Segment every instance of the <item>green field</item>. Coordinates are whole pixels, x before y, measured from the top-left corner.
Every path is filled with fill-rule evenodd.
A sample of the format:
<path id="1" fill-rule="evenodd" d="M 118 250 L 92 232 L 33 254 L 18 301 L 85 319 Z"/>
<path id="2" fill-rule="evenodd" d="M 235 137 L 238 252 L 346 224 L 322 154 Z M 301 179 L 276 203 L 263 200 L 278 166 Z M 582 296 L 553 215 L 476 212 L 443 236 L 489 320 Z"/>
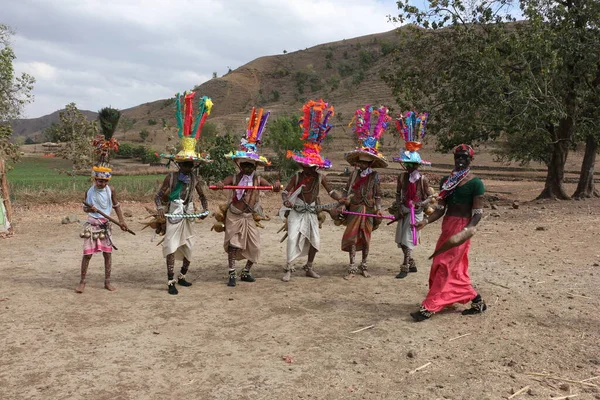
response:
<path id="1" fill-rule="evenodd" d="M 71 167 L 71 161 L 55 158 L 23 157 L 19 162 L 13 165 L 7 175 L 12 199 L 16 201 L 25 200 L 30 200 L 37 195 L 61 197 L 68 201 L 74 196 L 80 197 L 91 185 L 90 176 L 78 176 L 72 177 L 59 171 L 69 171 Z M 150 200 L 162 181 L 165 175 L 115 175 L 111 180 L 111 186 L 115 187 L 119 194 L 119 198 L 123 200 Z"/>

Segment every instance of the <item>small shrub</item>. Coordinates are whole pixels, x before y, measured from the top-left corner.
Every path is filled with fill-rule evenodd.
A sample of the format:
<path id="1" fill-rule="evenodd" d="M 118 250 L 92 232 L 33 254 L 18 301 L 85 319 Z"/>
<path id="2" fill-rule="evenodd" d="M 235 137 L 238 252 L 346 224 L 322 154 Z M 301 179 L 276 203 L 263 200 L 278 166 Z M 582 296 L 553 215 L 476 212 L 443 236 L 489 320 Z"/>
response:
<path id="1" fill-rule="evenodd" d="M 154 119 L 148 119 L 148 125 L 157 125 L 157 121 Z"/>
<path id="2" fill-rule="evenodd" d="M 339 74 L 342 78 L 345 77 L 349 76 L 353 73 L 354 69 L 355 68 L 351 65 L 345 62 L 341 62 L 338 66 L 338 70 Z"/>
<path id="3" fill-rule="evenodd" d="M 327 60 L 325 65 L 327 69 L 331 69 L 332 67 L 332 62 L 329 60 Z"/>
<path id="4" fill-rule="evenodd" d="M 275 90 L 272 90 L 271 95 L 272 93 L 272 101 L 277 102 L 279 100 L 280 96 L 280 95 L 279 91 Z"/>
<path id="5" fill-rule="evenodd" d="M 146 141 L 149 135 L 149 131 L 146 129 L 144 129 L 139 132 L 140 139 L 144 142 Z"/>
<path id="6" fill-rule="evenodd" d="M 363 70 L 359 70 L 353 75 L 353 79 L 352 80 L 353 84 L 357 84 L 361 83 L 364 79 L 365 77 L 364 72 Z"/>

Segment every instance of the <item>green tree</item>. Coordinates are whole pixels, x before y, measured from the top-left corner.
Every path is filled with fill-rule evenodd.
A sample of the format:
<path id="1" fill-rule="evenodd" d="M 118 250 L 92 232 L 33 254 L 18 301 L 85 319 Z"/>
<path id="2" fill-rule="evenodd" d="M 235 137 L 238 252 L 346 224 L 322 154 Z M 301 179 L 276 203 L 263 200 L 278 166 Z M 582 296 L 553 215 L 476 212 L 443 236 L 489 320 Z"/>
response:
<path id="1" fill-rule="evenodd" d="M 140 139 L 144 142 L 146 141 L 149 135 L 149 131 L 146 129 L 142 129 L 139 133 Z"/>
<path id="2" fill-rule="evenodd" d="M 59 137 L 63 143 L 61 148 L 57 153 L 59 156 L 72 162 L 72 168 L 68 171 L 60 171 L 73 178 L 73 187 L 75 187 L 75 176 L 80 172 L 91 169 L 93 161 L 93 153 L 92 140 L 97 133 L 97 129 L 95 121 L 88 121 L 84 114 L 80 112 L 74 103 L 70 103 L 59 114 L 60 122 L 54 125 L 56 132 L 52 133 L 55 137 Z"/>
<path id="3" fill-rule="evenodd" d="M 10 39 L 14 32 L 6 25 L 0 23 L 0 158 L 9 158 L 16 162 L 19 157 L 18 149 L 10 141 L 12 129 L 7 122 L 21 115 L 24 106 L 33 100 L 33 96 L 31 93 L 35 79 L 31 76 L 24 73 L 19 76 L 15 76 L 13 62 L 16 57 L 11 45 Z"/>
<path id="4" fill-rule="evenodd" d="M 125 116 L 121 116 L 118 127 L 122 132 L 126 133 L 133 128 L 136 121 L 135 119 L 129 118 Z"/>
<path id="5" fill-rule="evenodd" d="M 204 163 L 199 166 L 199 174 L 206 180 L 208 184 L 220 181 L 235 173 L 235 167 L 233 163 L 224 157 L 224 155 L 235 150 L 235 142 L 231 135 L 227 133 L 222 136 L 215 136 L 212 141 L 212 145 L 208 153 L 212 162 L 208 163 Z"/>
<path id="6" fill-rule="evenodd" d="M 292 176 L 298 168 L 297 163 L 286 156 L 288 150 L 301 150 L 303 142 L 301 141 L 302 131 L 300 125 L 298 124 L 299 118 L 295 116 L 280 116 L 269 123 L 265 142 L 265 146 L 273 150 L 276 155 L 272 162 L 279 172 L 280 178 L 284 180 Z"/>
<path id="7" fill-rule="evenodd" d="M 565 1 L 541 0 L 509 0 L 473 1 L 467 4 L 460 0 L 427 0 L 427 9 L 421 9 L 401 0 L 398 5 L 402 12 L 395 20 L 414 23 L 416 27 L 404 28 L 403 53 L 412 55 L 404 59 L 398 57 L 397 67 L 383 76 L 392 88 L 401 108 L 427 109 L 432 115 L 430 127 L 439 133 L 438 144 L 445 150 L 462 141 L 475 143 L 491 139 L 499 140 L 498 154 L 506 161 L 539 161 L 547 164 L 547 175 L 544 189 L 538 197 L 569 199 L 563 185 L 565 164 L 569 150 L 578 138 L 599 135 L 590 128 L 600 122 L 586 106 L 586 101 L 598 97 L 600 66 L 600 2 L 593 0 L 569 0 Z M 508 13 L 510 7 L 519 4 L 526 21 L 514 24 Z M 589 123 L 575 123 L 585 120 Z"/>

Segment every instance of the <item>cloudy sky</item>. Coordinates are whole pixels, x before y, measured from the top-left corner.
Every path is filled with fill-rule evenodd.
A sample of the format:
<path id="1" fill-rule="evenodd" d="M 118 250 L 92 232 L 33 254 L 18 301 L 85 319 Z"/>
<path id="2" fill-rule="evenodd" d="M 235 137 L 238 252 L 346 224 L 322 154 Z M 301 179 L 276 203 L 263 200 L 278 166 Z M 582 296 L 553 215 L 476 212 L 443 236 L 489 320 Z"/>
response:
<path id="1" fill-rule="evenodd" d="M 48 114 L 74 101 L 80 109 L 96 110 L 108 105 L 123 109 L 154 100 L 171 97 L 177 92 L 189 89 L 211 78 L 214 71 L 220 76 L 260 56 L 280 54 L 285 50 L 289 52 L 328 42 L 391 30 L 395 27 L 387 21 L 387 14 L 397 15 L 396 1 L 390 0 L 84 0 L 3 0 L 0 22 L 8 25 L 17 32 L 12 41 L 17 58 L 14 69 L 33 75 L 37 80 L 34 91 L 35 101 L 26 107 L 24 117 L 33 118 Z"/>

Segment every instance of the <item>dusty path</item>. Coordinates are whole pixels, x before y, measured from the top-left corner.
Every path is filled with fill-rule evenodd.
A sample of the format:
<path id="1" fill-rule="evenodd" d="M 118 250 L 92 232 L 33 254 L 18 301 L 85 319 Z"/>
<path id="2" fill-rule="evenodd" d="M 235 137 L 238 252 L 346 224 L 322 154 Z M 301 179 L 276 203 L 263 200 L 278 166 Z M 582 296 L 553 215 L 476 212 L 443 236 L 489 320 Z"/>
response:
<path id="1" fill-rule="evenodd" d="M 528 385 L 532 391 L 514 398 L 546 399 L 573 393 L 576 399 L 600 399 L 600 378 L 579 384 L 527 375 L 529 371 L 577 381 L 600 375 L 600 265 L 600 200 L 580 202 L 522 203 L 518 210 L 503 204 L 496 210 L 489 209 L 471 248 L 471 273 L 474 283 L 491 307 L 483 316 L 463 317 L 459 313 L 463 306 L 448 310 L 423 323 L 413 323 L 408 315 L 426 294 L 430 255 L 440 228 L 438 223 L 427 228 L 416 256 L 421 271 L 402 281 L 394 279 L 401 256 L 393 241 L 393 227 L 384 226 L 374 233 L 370 262 L 371 279 L 342 280 L 347 255 L 339 250 L 342 229 L 328 220 L 322 231 L 322 247 L 316 265 L 323 278 L 314 281 L 297 272 L 288 285 L 280 281 L 285 244 L 279 244 L 279 221 L 266 222 L 263 233 L 264 253 L 256 269 L 257 283 L 226 287 L 226 257 L 222 250 L 222 235 L 209 232 L 212 219 L 197 224 L 195 255 L 189 275 L 195 286 L 181 289 L 178 296 L 167 295 L 164 261 L 146 230 L 133 236 L 117 231 L 116 240 L 120 250 L 114 253 L 113 279 L 117 292 L 103 290 L 102 256 L 95 255 L 91 262 L 85 294 L 74 293 L 78 280 L 81 243 L 77 224 L 60 225 L 61 218 L 69 213 L 84 217 L 77 204 L 16 210 L 17 236 L 0 241 L 0 341 L 0 399 L 163 399 L 167 398 L 214 399 L 502 399 Z M 523 183 L 487 182 L 488 189 L 511 193 L 512 198 L 528 200 L 540 190 Z M 129 226 L 135 229 L 145 213 L 141 204 L 127 204 Z M 265 205 L 271 215 L 277 207 L 274 200 Z M 374 328 L 355 333 L 351 332 L 370 325 Z"/>

